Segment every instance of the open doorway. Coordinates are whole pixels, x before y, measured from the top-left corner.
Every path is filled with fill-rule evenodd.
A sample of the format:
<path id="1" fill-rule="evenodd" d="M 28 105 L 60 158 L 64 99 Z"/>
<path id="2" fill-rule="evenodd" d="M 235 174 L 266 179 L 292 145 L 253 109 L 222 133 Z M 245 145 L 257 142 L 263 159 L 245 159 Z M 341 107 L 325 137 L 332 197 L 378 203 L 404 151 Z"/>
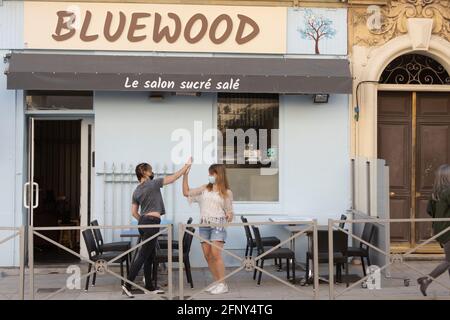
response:
<path id="1" fill-rule="evenodd" d="M 65 226 L 80 226 L 81 162 L 81 120 L 36 120 L 34 128 L 34 180 L 39 186 L 39 204 L 33 211 L 34 227 Z M 39 237 L 35 236 L 34 241 L 35 246 L 34 255 L 36 263 L 50 263 L 67 262 L 78 258 Z M 65 230 L 63 231 L 41 231 L 46 236 L 78 253 L 80 248 L 80 237 L 78 231 Z"/>

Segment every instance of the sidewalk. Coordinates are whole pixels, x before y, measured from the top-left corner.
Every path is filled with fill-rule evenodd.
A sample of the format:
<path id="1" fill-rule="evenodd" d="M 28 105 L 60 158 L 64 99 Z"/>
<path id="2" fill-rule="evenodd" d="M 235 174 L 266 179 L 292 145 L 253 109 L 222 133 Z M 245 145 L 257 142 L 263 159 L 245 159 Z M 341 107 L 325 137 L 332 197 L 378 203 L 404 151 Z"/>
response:
<path id="1" fill-rule="evenodd" d="M 431 284 L 428 290 L 429 296 L 424 298 L 420 293 L 416 281 L 419 276 L 415 271 L 402 264 L 392 267 L 392 279 L 386 279 L 382 276 L 381 289 L 377 290 L 365 289 L 358 285 L 349 292 L 338 298 L 355 300 L 378 299 L 450 299 L 450 291 L 436 283 Z M 194 299 L 225 299 L 238 300 L 243 299 L 266 300 L 298 300 L 313 299 L 312 285 L 303 287 L 298 284 L 295 286 L 307 293 L 305 295 L 264 274 L 260 287 L 252 278 L 253 272 L 241 271 L 227 280 L 231 292 L 219 296 L 215 296 L 208 293 L 201 293 Z M 110 300 L 127 299 L 121 292 L 119 279 L 107 274 L 97 276 L 97 287 L 90 286 L 88 292 L 84 291 L 84 278 L 81 282 L 81 290 L 66 290 L 58 295 L 53 299 L 86 300 Z M 57 267 L 53 268 L 35 268 L 35 299 L 42 299 L 65 285 L 68 277 L 65 267 Z M 0 300 L 18 299 L 18 269 L 0 269 Z M 188 298 L 212 282 L 209 272 L 206 268 L 193 269 L 194 290 L 187 284 L 185 276 L 184 296 Z M 435 261 L 409 261 L 408 263 L 415 267 L 428 272 L 439 262 Z M 329 288 L 327 283 L 321 281 L 319 295 L 319 299 L 324 300 L 329 299 Z M 167 299 L 167 297 L 142 294 L 137 294 L 135 299 L 155 300 L 160 299 Z M 178 296 L 178 269 L 174 268 L 173 273 L 174 296 Z M 167 276 L 163 270 L 159 277 L 159 284 L 167 292 Z M 275 276 L 285 279 L 286 275 L 285 271 L 277 272 L 274 267 L 270 266 L 266 268 Z M 450 287 L 450 279 L 449 274 L 445 273 L 438 279 Z M 361 271 L 361 266 L 351 266 L 350 273 L 358 276 Z M 29 299 L 29 283 L 27 274 L 25 286 L 26 298 Z M 336 292 L 340 292 L 346 288 L 345 284 L 335 284 Z M 404 278 L 410 278 L 410 286 L 404 287 Z M 299 278 L 304 276 L 304 272 L 298 269 L 296 273 Z M 325 274 L 327 270 L 325 266 L 321 266 L 321 273 Z M 87 270 L 86 265 L 81 265 L 83 272 Z M 113 270 L 118 273 L 118 269 Z M 234 271 L 230 269 L 226 272 Z"/>

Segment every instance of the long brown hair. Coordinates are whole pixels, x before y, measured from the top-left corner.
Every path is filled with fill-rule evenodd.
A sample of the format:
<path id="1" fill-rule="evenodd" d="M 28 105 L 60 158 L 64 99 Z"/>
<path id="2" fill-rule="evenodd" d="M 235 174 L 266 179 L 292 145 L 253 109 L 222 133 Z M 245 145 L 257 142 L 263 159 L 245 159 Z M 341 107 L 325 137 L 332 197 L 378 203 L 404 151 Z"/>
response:
<path id="1" fill-rule="evenodd" d="M 222 198 L 227 198 L 228 196 L 228 191 L 229 187 L 225 166 L 221 164 L 214 164 L 210 166 L 208 170 L 210 175 L 216 174 L 216 183 L 215 183 Z M 208 191 L 212 191 L 213 189 L 213 184 L 209 183 L 206 187 Z"/>
<path id="2" fill-rule="evenodd" d="M 438 201 L 440 197 L 441 193 L 450 187 L 450 166 L 447 164 L 442 164 L 437 170 L 435 174 L 435 179 L 434 181 L 432 195 L 432 199 Z"/>

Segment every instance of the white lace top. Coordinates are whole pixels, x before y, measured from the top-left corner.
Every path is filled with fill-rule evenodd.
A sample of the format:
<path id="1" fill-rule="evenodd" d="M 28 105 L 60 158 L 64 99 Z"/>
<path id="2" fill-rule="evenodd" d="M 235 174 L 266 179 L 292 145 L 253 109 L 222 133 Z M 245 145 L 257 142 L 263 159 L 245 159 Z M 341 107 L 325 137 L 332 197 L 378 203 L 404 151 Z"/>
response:
<path id="1" fill-rule="evenodd" d="M 190 203 L 195 202 L 199 203 L 200 211 L 201 223 L 215 223 L 219 224 L 227 222 L 226 215 L 228 213 L 233 213 L 233 204 L 232 206 L 233 196 L 231 189 L 227 191 L 228 195 L 225 199 L 220 196 L 219 192 L 213 191 L 208 191 L 207 186 L 203 186 L 198 188 L 190 190 L 188 199 Z"/>

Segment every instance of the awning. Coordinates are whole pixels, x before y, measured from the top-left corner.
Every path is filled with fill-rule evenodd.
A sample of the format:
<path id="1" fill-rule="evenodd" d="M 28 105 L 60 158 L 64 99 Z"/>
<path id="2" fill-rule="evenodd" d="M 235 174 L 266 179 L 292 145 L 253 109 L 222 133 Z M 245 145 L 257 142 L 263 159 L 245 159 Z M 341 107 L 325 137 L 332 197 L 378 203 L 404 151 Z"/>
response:
<path id="1" fill-rule="evenodd" d="M 139 91 L 204 92 L 284 93 L 289 94 L 316 93 L 351 93 L 352 83 L 348 60 L 344 59 L 269 58 L 205 57 L 165 56 L 136 56 L 64 54 L 12 53 L 6 72 L 8 89 L 39 90 L 74 90 Z"/>

